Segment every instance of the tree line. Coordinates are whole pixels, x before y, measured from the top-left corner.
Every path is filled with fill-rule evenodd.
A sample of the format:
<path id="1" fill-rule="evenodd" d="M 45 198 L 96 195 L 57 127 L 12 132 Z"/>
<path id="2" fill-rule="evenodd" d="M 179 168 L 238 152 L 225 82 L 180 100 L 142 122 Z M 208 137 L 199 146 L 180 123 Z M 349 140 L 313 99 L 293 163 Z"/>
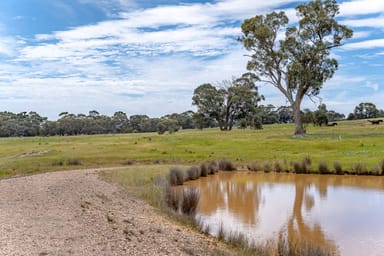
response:
<path id="1" fill-rule="evenodd" d="M 60 113 L 58 121 L 51 121 L 35 112 L 24 112 L 18 113 L 6 112 L 0 112 L 0 137 L 53 136 L 80 135 L 155 132 L 160 134 L 176 132 L 181 129 L 192 129 L 217 128 L 228 131 L 231 127 L 261 129 L 264 124 L 281 124 L 294 123 L 294 116 L 293 109 L 289 106 L 257 105 L 252 100 L 259 101 L 262 97 L 253 90 L 253 98 L 247 98 L 250 106 L 237 100 L 235 96 L 230 96 L 231 100 L 227 100 L 228 92 L 219 92 L 225 98 L 216 97 L 218 102 L 209 101 L 209 105 L 217 107 L 209 109 L 206 113 L 190 111 L 170 114 L 157 118 L 152 118 L 145 115 L 134 115 L 128 116 L 122 111 L 115 112 L 112 116 L 103 115 L 93 109 L 87 114 L 71 114 L 67 112 Z M 325 104 L 321 104 L 315 112 L 305 108 L 300 114 L 304 125 L 312 124 L 322 126 L 328 123 L 346 119 L 351 120 L 384 117 L 384 110 L 378 110 L 375 104 L 368 102 L 363 102 L 356 106 L 353 112 L 345 119 L 345 115 L 332 110 L 328 110 Z M 226 89 L 218 89 L 211 85 L 206 85 L 202 88 L 209 88 L 210 93 Z M 228 105 L 234 105 L 243 106 L 240 110 L 233 111 Z M 220 106 L 220 102 L 228 103 Z M 225 111 L 232 111 L 230 114 Z M 232 101 L 237 103 L 230 103 Z"/>

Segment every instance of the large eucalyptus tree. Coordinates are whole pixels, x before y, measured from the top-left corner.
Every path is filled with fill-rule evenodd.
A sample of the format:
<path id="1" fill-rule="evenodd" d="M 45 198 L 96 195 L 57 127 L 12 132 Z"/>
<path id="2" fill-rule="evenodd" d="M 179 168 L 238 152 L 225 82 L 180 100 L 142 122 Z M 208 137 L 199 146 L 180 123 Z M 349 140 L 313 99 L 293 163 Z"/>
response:
<path id="1" fill-rule="evenodd" d="M 240 40 L 248 51 L 252 52 L 251 57 L 247 65 L 247 69 L 255 73 L 260 80 L 276 87 L 286 98 L 293 109 L 295 122 L 295 135 L 302 135 L 306 133 L 302 123 L 300 107 L 304 96 L 314 96 L 318 95 L 325 81 L 331 78 L 338 67 L 338 62 L 331 55 L 331 49 L 341 46 L 343 40 L 351 38 L 353 33 L 351 29 L 337 22 L 336 17 L 339 12 L 339 7 L 336 0 L 315 0 L 296 7 L 298 23 L 288 27 L 289 19 L 284 12 L 274 12 L 264 15 L 258 15 L 244 21 L 241 27 L 243 34 Z"/>

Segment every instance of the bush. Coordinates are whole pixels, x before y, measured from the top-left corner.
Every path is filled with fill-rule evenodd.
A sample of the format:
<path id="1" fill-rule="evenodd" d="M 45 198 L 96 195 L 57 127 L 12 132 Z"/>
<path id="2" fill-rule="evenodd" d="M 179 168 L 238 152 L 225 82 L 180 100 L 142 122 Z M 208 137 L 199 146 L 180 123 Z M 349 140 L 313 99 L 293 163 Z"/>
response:
<path id="1" fill-rule="evenodd" d="M 177 185 L 183 185 L 184 181 L 184 173 L 182 169 L 178 167 L 172 167 L 170 170 L 170 185 L 174 186 Z"/>
<path id="2" fill-rule="evenodd" d="M 268 173 L 272 171 L 272 167 L 270 163 L 268 162 L 264 162 L 263 165 L 263 169 L 265 173 Z"/>
<path id="3" fill-rule="evenodd" d="M 275 173 L 276 172 L 280 173 L 278 172 L 283 172 L 283 169 L 280 162 L 279 161 L 275 161 L 274 166 Z"/>
<path id="4" fill-rule="evenodd" d="M 355 165 L 354 163 L 352 170 L 353 168 L 354 173 L 358 175 L 366 175 L 368 174 L 368 170 L 366 166 L 367 165 L 365 165 L 361 163 L 356 163 Z"/>
<path id="5" fill-rule="evenodd" d="M 80 159 L 75 158 L 71 158 L 67 160 L 67 164 L 70 165 L 82 165 L 81 161 L 80 160 Z"/>
<path id="6" fill-rule="evenodd" d="M 219 161 L 219 170 L 226 171 L 232 171 L 236 170 L 236 168 L 233 163 L 229 160 L 224 159 Z"/>
<path id="7" fill-rule="evenodd" d="M 310 167 L 312 163 L 312 161 L 309 155 L 308 155 L 304 157 L 304 160 L 303 158 L 301 165 L 302 163 L 302 173 L 309 173 L 310 171 Z"/>
<path id="8" fill-rule="evenodd" d="M 178 193 L 168 184 L 165 188 L 165 197 L 166 205 L 173 210 L 177 212 L 179 208 L 180 201 L 180 197 Z"/>
<path id="9" fill-rule="evenodd" d="M 209 165 L 209 170 L 208 174 L 213 174 L 218 172 L 219 170 L 219 163 L 218 165 L 217 161 L 211 161 Z"/>
<path id="10" fill-rule="evenodd" d="M 293 167 L 293 171 L 298 174 L 299 174 L 303 173 L 302 164 L 298 162 L 294 162 L 292 163 Z"/>
<path id="11" fill-rule="evenodd" d="M 252 162 L 251 164 L 247 165 L 247 169 L 250 171 L 257 172 L 262 171 L 262 167 L 259 165 L 261 164 L 256 161 Z"/>
<path id="12" fill-rule="evenodd" d="M 184 189 L 182 198 L 181 207 L 182 213 L 190 216 L 195 214 L 196 212 L 200 196 L 199 190 L 196 188 L 190 188 L 185 190 Z"/>
<path id="13" fill-rule="evenodd" d="M 209 171 L 209 167 L 207 163 L 202 163 L 200 166 L 200 175 L 201 177 L 205 177 L 208 176 Z"/>
<path id="14" fill-rule="evenodd" d="M 195 180 L 199 178 L 200 176 L 200 172 L 198 167 L 194 166 L 190 167 L 187 171 L 187 175 L 189 180 Z"/>
<path id="15" fill-rule="evenodd" d="M 342 166 L 340 162 L 336 161 L 333 163 L 333 164 L 335 172 L 337 175 L 342 175 L 343 173 Z"/>
<path id="16" fill-rule="evenodd" d="M 318 167 L 319 173 L 322 174 L 326 174 L 330 173 L 328 167 L 327 163 L 323 161 L 321 161 L 320 163 L 319 161 Z"/>

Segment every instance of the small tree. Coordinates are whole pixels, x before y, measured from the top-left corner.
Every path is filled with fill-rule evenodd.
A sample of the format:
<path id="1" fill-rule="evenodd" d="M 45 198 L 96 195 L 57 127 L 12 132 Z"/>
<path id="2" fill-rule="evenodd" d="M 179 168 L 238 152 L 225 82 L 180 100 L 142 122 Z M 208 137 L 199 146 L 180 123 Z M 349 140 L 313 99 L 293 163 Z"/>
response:
<path id="1" fill-rule="evenodd" d="M 352 37 L 352 30 L 338 23 L 335 18 L 339 11 L 336 0 L 316 0 L 296 7 L 297 14 L 299 18 L 298 27 L 286 27 L 289 21 L 284 12 L 273 12 L 266 15 L 258 15 L 244 21 L 241 27 L 243 34 L 240 40 L 248 51 L 252 51 L 251 59 L 248 63 L 247 69 L 254 72 L 261 80 L 274 86 L 285 96 L 293 109 L 295 122 L 295 135 L 303 135 L 305 131 L 302 123 L 300 107 L 304 96 L 317 96 L 324 82 L 332 77 L 338 66 L 337 61 L 330 57 L 330 49 L 341 46 L 343 40 Z M 285 29 L 285 36 L 282 40 L 278 40 L 280 33 Z"/>

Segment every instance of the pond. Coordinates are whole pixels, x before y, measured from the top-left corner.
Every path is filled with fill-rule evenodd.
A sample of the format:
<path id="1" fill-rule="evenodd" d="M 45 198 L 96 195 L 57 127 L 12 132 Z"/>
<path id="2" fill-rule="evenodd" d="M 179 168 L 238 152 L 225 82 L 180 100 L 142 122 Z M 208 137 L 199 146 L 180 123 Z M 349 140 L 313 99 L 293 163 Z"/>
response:
<path id="1" fill-rule="evenodd" d="M 323 175 L 235 172 L 222 172 L 218 174 L 187 183 L 187 186 L 197 187 L 201 191 L 197 217 L 203 227 L 208 227 L 209 233 L 217 236 L 220 230 L 227 234 L 234 233 L 241 233 L 251 241 L 257 242 L 275 239 L 282 233 L 290 240 L 298 239 L 313 243 L 320 247 L 335 248 L 342 255 L 384 255 L 384 177 Z"/>

